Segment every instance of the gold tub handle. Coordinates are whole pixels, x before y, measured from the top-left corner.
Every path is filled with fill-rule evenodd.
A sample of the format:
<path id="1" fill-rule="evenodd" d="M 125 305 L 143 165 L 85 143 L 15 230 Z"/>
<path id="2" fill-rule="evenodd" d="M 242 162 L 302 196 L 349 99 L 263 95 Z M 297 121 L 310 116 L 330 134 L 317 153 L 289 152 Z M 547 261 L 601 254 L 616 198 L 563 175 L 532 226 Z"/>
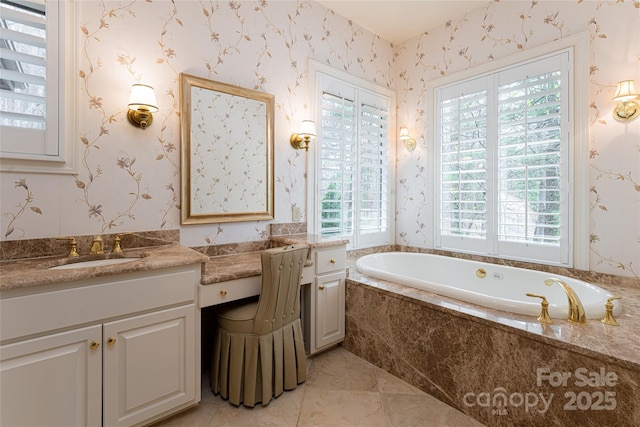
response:
<path id="1" fill-rule="evenodd" d="M 553 322 L 549 315 L 548 310 L 549 303 L 548 302 L 545 296 L 541 295 L 537 295 L 532 293 L 526 293 L 527 296 L 532 297 L 540 298 L 542 299 L 541 304 L 541 312 L 537 319 L 540 323 L 552 324 Z"/>

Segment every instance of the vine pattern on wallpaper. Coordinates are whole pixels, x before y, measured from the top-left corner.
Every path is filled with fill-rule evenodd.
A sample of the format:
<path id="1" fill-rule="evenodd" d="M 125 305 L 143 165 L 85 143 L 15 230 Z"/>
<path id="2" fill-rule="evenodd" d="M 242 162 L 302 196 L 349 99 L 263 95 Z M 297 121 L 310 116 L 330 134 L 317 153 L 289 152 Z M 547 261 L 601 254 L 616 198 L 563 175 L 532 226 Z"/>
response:
<path id="1" fill-rule="evenodd" d="M 103 232 L 124 224 L 126 219 L 135 219 L 134 209 L 139 201 L 153 198 L 148 192 L 142 190 L 142 174 L 134 169 L 136 159 L 125 152 L 121 153 L 115 160 L 117 167 L 125 172 L 132 187 L 128 193 L 131 198 L 127 207 L 114 213 L 106 213 L 103 206 L 92 192 L 92 188 L 103 173 L 101 165 L 93 162 L 91 154 L 96 150 L 100 150 L 102 137 L 109 134 L 111 124 L 121 122 L 125 112 L 121 111 L 110 114 L 104 109 L 102 97 L 95 91 L 92 85 L 92 77 L 103 67 L 102 58 L 91 58 L 91 43 L 100 41 L 100 33 L 108 31 L 110 21 L 117 18 L 126 12 L 134 16 L 132 8 L 136 0 L 132 0 L 121 6 L 107 9 L 105 3 L 101 2 L 102 7 L 101 16 L 96 28 L 90 29 L 89 25 L 81 25 L 80 30 L 84 39 L 82 45 L 82 54 L 86 64 L 86 68 L 81 67 L 78 74 L 82 82 L 81 89 L 87 96 L 89 110 L 95 111 L 100 119 L 99 130 L 87 131 L 81 134 L 80 140 L 82 144 L 81 173 L 75 177 L 75 183 L 77 188 L 83 192 L 81 201 L 87 209 L 89 218 L 95 217 L 98 221 Z M 135 58 L 127 55 L 120 55 L 116 60 L 125 67 L 135 79 L 140 79 L 140 75 L 135 72 L 133 65 Z"/>
<path id="2" fill-rule="evenodd" d="M 32 205 L 35 199 L 35 196 L 29 188 L 26 181 L 26 178 L 22 178 L 15 182 L 14 183 L 14 188 L 21 188 L 25 190 L 26 194 L 24 200 L 18 203 L 14 212 L 8 212 L 2 213 L 2 215 L 9 218 L 10 220 L 5 231 L 4 236 L 6 238 L 17 231 L 21 231 L 24 236 L 25 232 L 24 229 L 18 225 L 19 220 L 25 213 L 30 212 L 41 215 L 43 214 L 42 210 L 39 207 Z"/>
<path id="3" fill-rule="evenodd" d="M 399 70 L 399 112 L 409 104 L 405 100 L 411 98 L 416 104 L 415 110 L 403 112 L 418 129 L 426 128 L 427 101 L 426 97 L 429 75 L 436 73 L 440 76 L 446 75 L 457 58 L 449 54 L 456 50 L 460 60 L 467 61 L 463 68 L 471 68 L 474 64 L 471 47 L 466 40 L 474 38 L 467 33 L 475 23 L 467 20 L 466 16 L 445 23 L 445 32 L 442 36 L 442 43 L 435 48 L 429 33 L 425 32 L 418 37 L 415 47 L 415 68 L 422 71 L 423 78 L 417 80 L 408 75 L 408 70 Z M 564 38 L 572 33 L 567 28 L 562 13 L 558 10 L 542 10 L 538 1 L 534 0 L 521 8 L 517 15 L 520 25 L 513 26 L 500 24 L 493 12 L 498 1 L 494 0 L 484 8 L 480 26 L 481 30 L 479 37 L 481 44 L 489 43 L 492 48 L 497 46 L 510 47 L 513 52 L 525 49 L 541 27 L 550 27 L 557 31 L 553 39 Z M 633 172 L 619 173 L 601 169 L 597 162 L 598 152 L 592 148 L 591 153 L 590 164 L 596 183 L 591 189 L 592 198 L 591 209 L 606 211 L 606 207 L 597 188 L 597 182 L 604 179 L 629 185 L 632 190 L 639 191 L 638 178 L 633 176 Z M 591 131 L 597 126 L 607 126 L 610 119 L 599 111 L 598 101 L 606 92 L 608 100 L 616 87 L 613 82 L 599 82 L 597 76 L 600 68 L 592 62 L 589 69 L 591 91 L 595 93 L 589 106 L 591 111 L 590 126 Z M 408 207 L 417 205 L 429 208 L 430 204 L 424 191 L 417 191 L 412 182 L 424 177 L 424 170 L 417 163 L 411 171 L 416 171 L 416 175 L 411 177 L 399 176 L 399 206 L 397 212 L 406 212 Z M 594 232 L 591 236 L 591 253 L 596 257 L 595 264 L 607 263 L 615 269 L 623 270 L 628 274 L 638 276 L 630 261 L 622 261 L 603 256 L 597 249 L 598 235 Z M 589 30 L 592 56 L 598 44 L 609 39 L 594 15 L 584 23 Z M 417 215 L 412 229 L 426 241 L 425 224 L 424 218 Z M 427 147 L 425 138 L 418 138 L 419 146 L 414 153 L 418 161 L 423 160 Z M 623 0 L 608 0 L 597 2 L 596 11 L 608 6 L 614 6 Z M 399 239 L 407 245 L 410 240 L 409 231 L 399 231 Z M 457 35 L 463 29 L 467 32 L 465 42 L 458 44 Z M 489 53 L 485 60 L 494 61 L 492 49 L 487 49 Z M 631 0 L 635 9 L 640 9 L 640 0 Z M 441 51 L 440 56 L 428 51 L 437 48 Z M 590 145 L 594 147 L 593 132 L 590 132 Z M 461 64 L 456 63 L 456 70 L 460 69 Z M 578 0 L 576 4 L 581 4 L 583 0 Z"/>

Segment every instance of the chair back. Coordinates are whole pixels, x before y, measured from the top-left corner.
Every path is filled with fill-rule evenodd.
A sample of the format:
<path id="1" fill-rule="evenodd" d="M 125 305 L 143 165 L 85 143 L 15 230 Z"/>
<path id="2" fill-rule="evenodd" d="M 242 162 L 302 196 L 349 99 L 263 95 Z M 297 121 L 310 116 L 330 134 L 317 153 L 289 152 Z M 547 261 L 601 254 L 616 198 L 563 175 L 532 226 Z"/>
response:
<path id="1" fill-rule="evenodd" d="M 303 268 L 309 252 L 309 247 L 305 245 L 289 245 L 289 246 L 270 249 L 263 251 L 261 259 L 262 265 L 262 279 L 261 292 L 258 304 L 254 326 L 254 333 L 261 335 L 276 330 L 298 318 L 300 314 L 300 288 Z"/>

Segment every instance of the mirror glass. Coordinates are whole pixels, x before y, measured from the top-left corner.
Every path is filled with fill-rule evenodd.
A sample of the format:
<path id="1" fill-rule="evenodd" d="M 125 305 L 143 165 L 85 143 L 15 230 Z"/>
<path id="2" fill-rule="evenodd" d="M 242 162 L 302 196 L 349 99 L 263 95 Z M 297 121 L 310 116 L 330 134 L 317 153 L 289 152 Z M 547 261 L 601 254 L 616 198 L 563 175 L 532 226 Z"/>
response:
<path id="1" fill-rule="evenodd" d="M 273 219 L 273 148 L 274 96 L 269 94 L 226 84 L 186 74 L 180 74 L 181 121 L 181 214 L 183 224 L 229 222 Z"/>

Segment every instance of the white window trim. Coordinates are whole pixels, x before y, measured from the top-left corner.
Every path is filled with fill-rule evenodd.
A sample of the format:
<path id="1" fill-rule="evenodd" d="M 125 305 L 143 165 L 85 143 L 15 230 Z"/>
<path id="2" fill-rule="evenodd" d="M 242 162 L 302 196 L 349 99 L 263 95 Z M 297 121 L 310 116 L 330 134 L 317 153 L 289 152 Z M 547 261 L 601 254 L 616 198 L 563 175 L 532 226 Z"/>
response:
<path id="1" fill-rule="evenodd" d="M 589 181 L 588 96 L 589 40 L 588 33 L 584 32 L 521 52 L 429 82 L 427 89 L 432 111 L 428 116 L 428 127 L 431 137 L 428 142 L 431 164 L 428 169 L 430 174 L 430 185 L 428 189 L 427 200 L 435 200 L 436 167 L 435 144 L 436 129 L 435 118 L 436 101 L 435 92 L 436 88 L 485 74 L 565 49 L 570 49 L 573 53 L 573 67 L 570 71 L 573 82 L 573 98 L 570 102 L 570 130 L 573 136 L 573 162 L 569 166 L 570 170 L 573 198 L 573 208 L 569 214 L 573 224 L 570 241 L 569 267 L 584 270 L 589 270 Z M 432 226 L 427 237 L 435 248 L 436 204 L 428 211 L 429 221 Z"/>
<path id="2" fill-rule="evenodd" d="M 369 91 L 389 98 L 389 149 L 390 153 L 389 162 L 389 186 L 388 190 L 389 210 L 389 244 L 393 244 L 395 240 L 395 185 L 396 173 L 395 169 L 396 161 L 396 92 L 331 67 L 322 63 L 309 59 L 308 64 L 308 77 L 310 108 L 310 115 L 317 124 L 321 119 L 316 110 L 318 81 L 319 75 L 323 74 Z M 311 233 L 319 234 L 319 212 L 316 208 L 319 204 L 316 182 L 318 182 L 316 163 L 317 144 L 313 143 L 307 154 L 307 223 Z M 347 249 L 359 249 L 372 246 L 380 246 L 377 244 L 355 247 L 353 242 L 348 242 Z"/>
<path id="3" fill-rule="evenodd" d="M 7 172 L 78 174 L 79 145 L 78 140 L 78 89 L 77 66 L 77 21 L 77 0 L 66 0 L 57 2 L 59 6 L 57 35 L 59 42 L 57 48 L 58 61 L 57 78 L 56 84 L 60 88 L 56 108 L 58 112 L 57 135 L 58 155 L 3 153 L 0 157 L 0 171 Z"/>

